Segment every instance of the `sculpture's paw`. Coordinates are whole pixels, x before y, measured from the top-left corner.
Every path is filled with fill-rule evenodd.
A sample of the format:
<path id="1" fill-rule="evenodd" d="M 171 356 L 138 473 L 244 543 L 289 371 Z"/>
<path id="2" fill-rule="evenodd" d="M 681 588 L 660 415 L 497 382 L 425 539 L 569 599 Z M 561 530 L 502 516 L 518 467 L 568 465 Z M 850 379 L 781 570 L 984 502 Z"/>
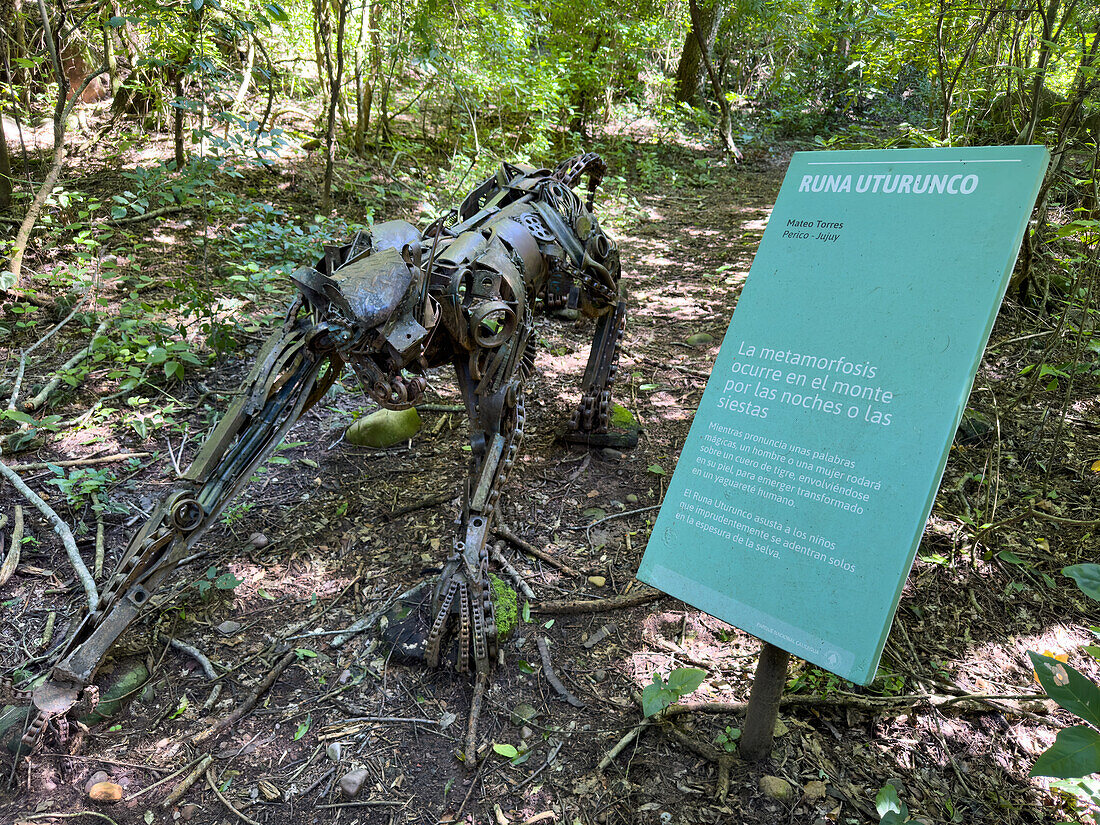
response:
<path id="1" fill-rule="evenodd" d="M 485 570 L 471 576 L 458 560 L 448 563 L 435 590 L 432 604 L 435 615 L 427 638 L 425 658 L 429 665 L 435 667 L 441 664 L 448 641 L 452 636 L 457 650 L 456 668 L 460 673 L 475 670 L 480 673 L 488 672 L 491 659 L 496 657 L 498 636 L 488 576 Z"/>
<path id="2" fill-rule="evenodd" d="M 31 691 L 18 691 L 18 699 L 30 700 L 29 721 L 20 740 L 19 752 L 33 754 L 41 749 L 52 730 L 51 739 L 63 745 L 69 741 L 70 735 L 69 715 L 75 716 L 84 703 L 96 700 L 99 691 L 93 686 L 82 688 L 77 684 L 51 679 L 46 680 Z"/>
<path id="3" fill-rule="evenodd" d="M 564 442 L 593 448 L 632 449 L 638 444 L 641 427 L 636 417 L 628 409 L 610 401 L 610 394 L 605 392 L 599 400 L 589 397 L 583 398 L 581 405 L 575 413 L 570 426 L 561 437 Z"/>
<path id="4" fill-rule="evenodd" d="M 432 667 L 438 667 L 446 661 L 451 662 L 459 672 L 487 672 L 497 653 L 497 627 L 487 574 L 470 576 L 463 568 L 460 561 L 451 559 L 436 584 L 426 582 L 406 592 L 386 614 L 382 636 L 397 658 L 412 663 L 422 662 Z"/>

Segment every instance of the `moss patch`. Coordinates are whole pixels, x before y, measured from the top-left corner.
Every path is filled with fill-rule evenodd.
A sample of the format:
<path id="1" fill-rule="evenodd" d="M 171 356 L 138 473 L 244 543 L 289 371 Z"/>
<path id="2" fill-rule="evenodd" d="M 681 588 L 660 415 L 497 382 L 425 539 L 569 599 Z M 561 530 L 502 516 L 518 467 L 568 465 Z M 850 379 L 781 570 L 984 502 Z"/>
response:
<path id="1" fill-rule="evenodd" d="M 632 429 L 638 427 L 638 422 L 634 415 L 626 408 L 612 401 L 610 417 L 610 422 L 613 427 L 624 429 Z"/>
<path id="2" fill-rule="evenodd" d="M 498 576 L 490 573 L 491 597 L 493 603 L 499 639 L 504 640 L 508 638 L 516 626 L 518 619 L 518 600 L 516 591 Z"/>

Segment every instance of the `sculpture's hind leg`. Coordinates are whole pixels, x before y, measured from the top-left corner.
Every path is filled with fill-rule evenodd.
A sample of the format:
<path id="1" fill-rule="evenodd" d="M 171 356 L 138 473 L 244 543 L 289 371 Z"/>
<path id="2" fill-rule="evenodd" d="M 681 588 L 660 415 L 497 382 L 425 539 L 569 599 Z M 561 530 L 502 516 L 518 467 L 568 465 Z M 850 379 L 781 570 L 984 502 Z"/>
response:
<path id="1" fill-rule="evenodd" d="M 627 448 L 635 446 L 638 438 L 637 426 L 613 427 L 611 419 L 611 388 L 616 376 L 621 342 L 625 328 L 626 302 L 619 300 L 611 310 L 598 318 L 588 361 L 581 383 L 582 397 L 565 438 L 569 442 L 600 446 Z"/>

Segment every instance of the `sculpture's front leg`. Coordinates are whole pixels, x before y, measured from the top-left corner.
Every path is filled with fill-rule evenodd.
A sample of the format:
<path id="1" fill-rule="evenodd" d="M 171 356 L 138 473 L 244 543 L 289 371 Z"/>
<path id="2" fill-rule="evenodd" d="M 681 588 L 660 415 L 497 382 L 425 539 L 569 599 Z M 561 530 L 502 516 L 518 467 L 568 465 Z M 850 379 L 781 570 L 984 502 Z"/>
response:
<path id="1" fill-rule="evenodd" d="M 454 552 L 447 561 L 433 594 L 432 607 L 434 619 L 426 641 L 425 657 L 429 665 L 438 666 L 443 658 L 447 640 L 453 630 L 456 637 L 456 667 L 461 673 L 473 669 L 479 674 L 487 674 L 497 646 L 497 630 L 488 575 L 488 537 L 492 528 L 502 487 L 513 464 L 523 433 L 524 414 L 521 383 L 514 379 L 493 393 L 480 393 L 467 364 L 460 364 L 457 369 L 460 386 L 470 411 L 471 427 L 471 466 L 464 493 L 462 509 Z"/>
<path id="2" fill-rule="evenodd" d="M 63 647 L 49 677 L 30 694 L 33 713 L 22 743 L 32 752 L 39 747 L 50 723 L 64 728 L 64 717 L 81 702 L 93 703 L 97 694 L 91 680 L 112 646 L 129 625 L 146 610 L 153 595 L 235 495 L 248 483 L 256 467 L 267 458 L 305 410 L 321 397 L 335 379 L 343 363 L 335 349 L 342 333 L 314 323 L 312 318 L 297 319 L 299 304 L 293 305 L 282 328 L 269 338 L 236 400 L 205 443 L 181 481 L 160 501 L 145 524 L 132 538 L 100 596 L 96 609 L 85 617 Z"/>

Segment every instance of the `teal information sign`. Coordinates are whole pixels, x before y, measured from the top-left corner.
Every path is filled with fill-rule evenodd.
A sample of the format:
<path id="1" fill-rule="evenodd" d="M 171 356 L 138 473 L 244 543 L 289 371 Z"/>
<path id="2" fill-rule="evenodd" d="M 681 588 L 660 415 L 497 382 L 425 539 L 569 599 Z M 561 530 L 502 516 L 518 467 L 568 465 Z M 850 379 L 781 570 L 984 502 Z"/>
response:
<path id="1" fill-rule="evenodd" d="M 1049 157 L 1043 146 L 952 149 L 809 152 L 794 155 L 644 554 L 638 578 L 791 653 L 858 683 L 872 680 L 983 352 L 1009 279 Z"/>

